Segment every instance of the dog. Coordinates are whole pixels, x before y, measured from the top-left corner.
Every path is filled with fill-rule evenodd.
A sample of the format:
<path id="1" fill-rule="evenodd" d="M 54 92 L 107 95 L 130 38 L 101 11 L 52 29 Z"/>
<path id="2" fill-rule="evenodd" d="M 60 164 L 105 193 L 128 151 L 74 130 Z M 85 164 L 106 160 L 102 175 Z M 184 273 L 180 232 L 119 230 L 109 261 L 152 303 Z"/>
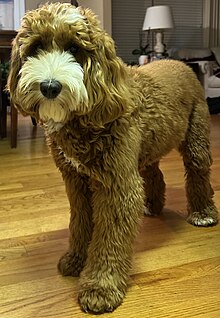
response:
<path id="1" fill-rule="evenodd" d="M 126 293 L 128 276 L 131 265 L 133 245 L 145 206 L 148 214 L 157 215 L 162 211 L 165 201 L 165 184 L 159 165 L 159 160 L 174 148 L 181 153 L 186 171 L 186 191 L 188 203 L 188 222 L 196 226 L 212 226 L 218 222 L 218 212 L 213 201 L 213 192 L 210 182 L 210 167 L 212 162 L 209 137 L 210 129 L 210 118 L 202 87 L 191 69 L 181 62 L 169 60 L 156 61 L 140 67 L 127 65 L 117 56 L 113 40 L 100 26 L 99 22 L 90 9 L 57 3 L 45 5 L 33 11 L 27 12 L 22 21 L 22 25 L 13 43 L 10 73 L 7 86 L 13 103 L 22 114 L 32 116 L 43 125 L 51 154 L 64 179 L 71 210 L 69 248 L 58 264 L 59 272 L 64 275 L 80 276 L 79 293 L 78 297 L 81 308 L 86 312 L 98 313 L 111 312 L 121 304 Z"/>

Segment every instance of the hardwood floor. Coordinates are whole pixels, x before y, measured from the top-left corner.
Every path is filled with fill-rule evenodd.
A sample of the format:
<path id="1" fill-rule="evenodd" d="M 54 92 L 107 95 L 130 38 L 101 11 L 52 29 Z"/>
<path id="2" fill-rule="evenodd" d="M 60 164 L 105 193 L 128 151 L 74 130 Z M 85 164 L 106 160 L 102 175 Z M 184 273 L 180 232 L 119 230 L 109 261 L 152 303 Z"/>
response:
<path id="1" fill-rule="evenodd" d="M 81 312 L 77 303 L 77 278 L 62 277 L 57 273 L 56 264 L 60 255 L 67 249 L 69 209 L 63 183 L 61 177 L 47 151 L 42 130 L 38 127 L 33 127 L 30 118 L 23 119 L 19 117 L 19 124 L 18 149 L 10 149 L 9 140 L 0 140 L 0 318 L 7 318 L 73 318 L 88 317 L 89 315 Z M 180 317 L 215 318 L 220 317 L 220 226 L 209 228 L 196 228 L 185 222 L 186 200 L 184 190 L 184 174 L 181 160 L 177 152 L 172 152 L 161 163 L 167 185 L 167 195 L 166 208 L 162 216 L 158 218 L 145 218 L 135 245 L 134 263 L 129 284 L 130 286 L 124 303 L 114 313 L 103 315 L 115 318 L 162 318 L 167 317 L 176 318 Z M 220 212 L 220 116 L 212 116 L 212 150 L 214 162 L 212 169 L 212 182 L 215 192 L 215 202 Z"/>

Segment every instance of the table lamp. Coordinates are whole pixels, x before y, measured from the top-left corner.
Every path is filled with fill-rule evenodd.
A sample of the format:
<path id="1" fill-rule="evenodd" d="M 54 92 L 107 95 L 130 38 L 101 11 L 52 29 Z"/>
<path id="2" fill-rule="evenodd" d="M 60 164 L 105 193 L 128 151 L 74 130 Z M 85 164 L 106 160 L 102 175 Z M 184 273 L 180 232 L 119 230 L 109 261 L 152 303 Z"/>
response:
<path id="1" fill-rule="evenodd" d="M 169 29 L 174 27 L 174 24 L 172 14 L 170 9 L 169 6 L 165 5 L 160 5 L 162 6 L 154 6 L 147 8 L 146 12 L 143 26 L 142 30 L 155 30 L 156 32 L 156 45 L 154 46 L 154 50 L 156 54 L 163 54 L 165 50 L 165 47 L 163 43 L 163 30 L 165 29 Z"/>

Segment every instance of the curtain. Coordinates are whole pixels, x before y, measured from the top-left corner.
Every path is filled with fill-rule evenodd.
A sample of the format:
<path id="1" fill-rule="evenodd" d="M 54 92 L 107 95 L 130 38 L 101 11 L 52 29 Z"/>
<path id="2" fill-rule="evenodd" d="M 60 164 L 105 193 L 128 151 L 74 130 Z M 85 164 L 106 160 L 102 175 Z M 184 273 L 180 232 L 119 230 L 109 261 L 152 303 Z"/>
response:
<path id="1" fill-rule="evenodd" d="M 203 39 L 204 47 L 213 47 L 220 46 L 220 25 L 219 21 L 220 15 L 220 4 L 219 0 L 203 0 Z"/>

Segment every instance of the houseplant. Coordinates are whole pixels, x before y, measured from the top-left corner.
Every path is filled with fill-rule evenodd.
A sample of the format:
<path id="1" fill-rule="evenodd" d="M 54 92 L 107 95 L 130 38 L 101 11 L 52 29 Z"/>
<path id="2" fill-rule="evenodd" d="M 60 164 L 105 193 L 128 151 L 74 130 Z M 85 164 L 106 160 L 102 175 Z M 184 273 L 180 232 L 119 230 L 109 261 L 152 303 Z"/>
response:
<path id="1" fill-rule="evenodd" d="M 150 45 L 149 41 L 149 37 L 150 33 L 151 32 L 147 31 L 147 35 L 145 37 L 146 32 L 143 32 L 141 29 L 139 32 L 139 47 L 138 49 L 134 49 L 132 52 L 133 55 L 138 55 L 139 57 L 139 65 L 147 64 L 149 55 L 154 51 L 150 50 L 149 49 L 149 45 Z M 147 45 L 143 45 L 144 41 L 146 44 Z"/>
<path id="2" fill-rule="evenodd" d="M 5 81 L 6 81 L 8 76 L 9 70 L 9 62 L 3 62 L 1 63 L 0 61 L 0 69 L 1 79 Z"/>

